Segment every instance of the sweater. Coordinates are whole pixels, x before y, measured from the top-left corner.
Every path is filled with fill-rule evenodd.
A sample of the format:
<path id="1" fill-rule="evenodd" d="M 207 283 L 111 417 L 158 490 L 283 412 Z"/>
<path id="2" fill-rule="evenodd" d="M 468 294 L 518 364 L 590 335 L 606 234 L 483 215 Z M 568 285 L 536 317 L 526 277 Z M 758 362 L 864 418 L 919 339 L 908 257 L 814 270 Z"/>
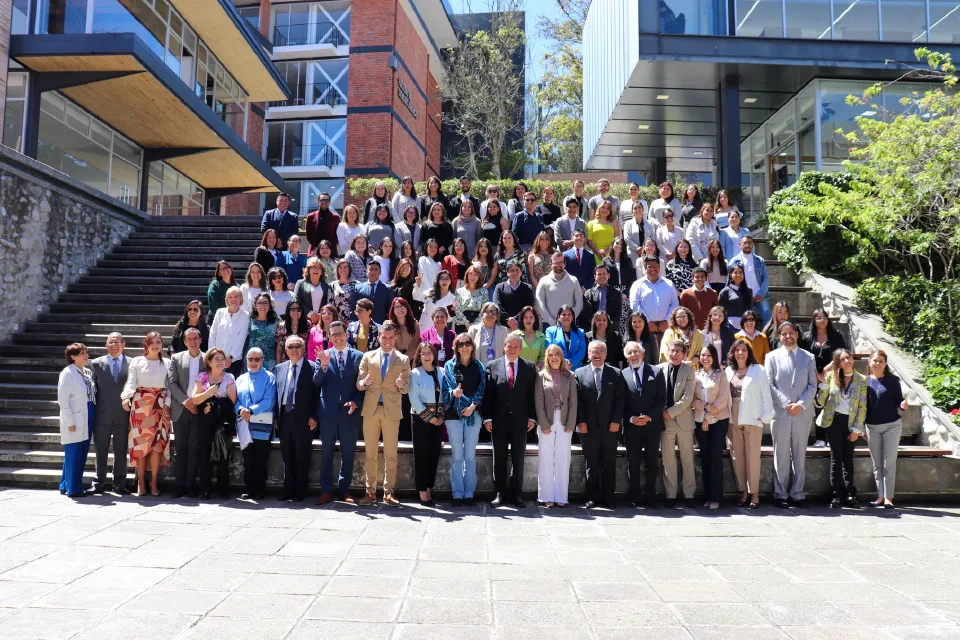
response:
<path id="1" fill-rule="evenodd" d="M 697 328 L 701 328 L 705 327 L 709 314 L 711 308 L 718 305 L 718 295 L 716 291 L 709 286 L 705 286 L 703 290 L 699 291 L 694 287 L 686 289 L 679 295 L 679 304 L 689 309 L 694 314 L 694 323 Z"/>
<path id="2" fill-rule="evenodd" d="M 471 257 L 476 254 L 476 246 L 480 238 L 483 238 L 482 225 L 479 219 L 475 214 L 467 218 L 459 216 L 453 220 L 453 230 L 454 240 L 458 238 L 463 239 L 466 244 L 466 256 Z"/>
<path id="3" fill-rule="evenodd" d="M 899 406 L 903 401 L 903 396 L 900 379 L 893 375 L 888 374 L 880 379 L 871 377 L 867 378 L 867 403 L 865 423 L 870 426 L 895 422 L 900 419 Z"/>
<path id="4" fill-rule="evenodd" d="M 581 286 L 577 279 L 565 271 L 559 281 L 552 273 L 541 278 L 536 289 L 536 307 L 543 323 L 552 324 L 556 321 L 557 313 L 562 305 L 572 305 L 575 320 L 583 310 L 583 300 Z"/>

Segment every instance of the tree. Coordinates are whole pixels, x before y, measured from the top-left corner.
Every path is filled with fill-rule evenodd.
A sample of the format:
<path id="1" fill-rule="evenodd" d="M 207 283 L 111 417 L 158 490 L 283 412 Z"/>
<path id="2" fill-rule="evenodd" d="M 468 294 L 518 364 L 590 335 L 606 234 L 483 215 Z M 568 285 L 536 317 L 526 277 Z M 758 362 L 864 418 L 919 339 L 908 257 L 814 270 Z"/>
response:
<path id="1" fill-rule="evenodd" d="M 511 150 L 509 140 L 517 134 L 523 135 L 524 124 L 523 111 L 516 110 L 524 89 L 524 75 L 517 72 L 514 61 L 524 56 L 526 43 L 519 0 L 486 0 L 485 12 L 492 15 L 488 25 L 475 24 L 464 33 L 458 46 L 448 50 L 445 63 L 451 93 L 447 97 L 451 107 L 444 115 L 463 139 L 463 147 L 455 152 L 454 167 L 475 176 L 488 175 L 498 179 L 504 175 L 504 161 Z M 468 13 L 474 13 L 468 1 L 465 8 Z M 487 161 L 490 169 L 481 174 Z"/>
<path id="2" fill-rule="evenodd" d="M 545 14 L 540 16 L 538 27 L 539 34 L 551 43 L 551 48 L 543 57 L 544 72 L 539 83 L 533 92 L 533 99 L 540 116 L 540 125 L 536 133 L 541 157 L 541 164 L 555 171 L 566 172 L 577 172 L 583 169 L 583 152 L 582 121 L 583 115 L 583 69 L 582 50 L 583 26 L 592 0 L 554 0 L 559 12 L 556 18 Z"/>

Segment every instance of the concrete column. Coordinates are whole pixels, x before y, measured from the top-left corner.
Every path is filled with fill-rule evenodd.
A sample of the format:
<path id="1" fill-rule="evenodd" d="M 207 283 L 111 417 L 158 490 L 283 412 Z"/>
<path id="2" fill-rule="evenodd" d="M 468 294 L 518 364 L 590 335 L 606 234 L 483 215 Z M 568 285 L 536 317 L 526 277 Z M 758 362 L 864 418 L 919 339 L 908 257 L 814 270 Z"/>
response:
<path id="1" fill-rule="evenodd" d="M 722 80 L 718 88 L 716 118 L 717 138 L 716 153 L 718 186 L 727 188 L 738 189 L 742 186 L 740 142 L 739 78 L 735 75 L 727 75 Z"/>

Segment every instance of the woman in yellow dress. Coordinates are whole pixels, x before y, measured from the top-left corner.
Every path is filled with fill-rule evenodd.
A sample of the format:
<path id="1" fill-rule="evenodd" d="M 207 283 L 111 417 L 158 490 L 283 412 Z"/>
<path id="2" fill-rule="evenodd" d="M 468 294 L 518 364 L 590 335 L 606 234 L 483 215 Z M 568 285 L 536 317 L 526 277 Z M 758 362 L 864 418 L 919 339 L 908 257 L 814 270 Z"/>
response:
<path id="1" fill-rule="evenodd" d="M 607 255 L 615 237 L 621 236 L 621 232 L 618 217 L 614 214 L 612 206 L 609 201 L 603 201 L 598 208 L 594 219 L 589 221 L 586 226 L 587 246 L 595 255 L 596 263 L 600 264 Z"/>

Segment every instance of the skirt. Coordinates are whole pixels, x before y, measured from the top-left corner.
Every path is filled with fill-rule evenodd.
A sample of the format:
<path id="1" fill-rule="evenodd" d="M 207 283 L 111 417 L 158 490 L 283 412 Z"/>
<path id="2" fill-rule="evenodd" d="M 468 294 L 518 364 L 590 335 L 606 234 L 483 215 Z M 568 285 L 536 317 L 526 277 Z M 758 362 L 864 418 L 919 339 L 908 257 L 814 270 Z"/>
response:
<path id="1" fill-rule="evenodd" d="M 128 437 L 129 458 L 132 463 L 155 451 L 161 453 L 160 466 L 165 467 L 170 461 L 169 441 L 170 437 L 170 419 L 168 413 L 165 417 L 161 403 L 168 392 L 163 388 L 138 388 L 132 400 L 130 416 L 130 429 Z"/>

